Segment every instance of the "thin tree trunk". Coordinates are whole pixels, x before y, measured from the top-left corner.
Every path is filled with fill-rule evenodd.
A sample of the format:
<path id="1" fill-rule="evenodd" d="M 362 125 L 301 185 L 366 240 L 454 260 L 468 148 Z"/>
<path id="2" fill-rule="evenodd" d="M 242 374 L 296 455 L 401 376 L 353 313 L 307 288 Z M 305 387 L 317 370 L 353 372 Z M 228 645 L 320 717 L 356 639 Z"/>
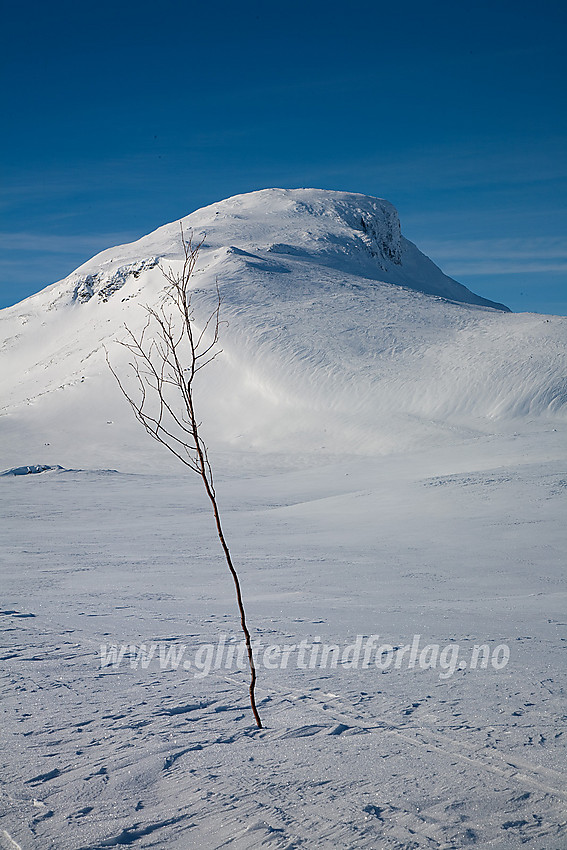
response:
<path id="1" fill-rule="evenodd" d="M 194 336 L 190 294 L 188 287 L 202 241 L 195 247 L 185 238 L 181 226 L 181 239 L 185 257 L 182 273 L 161 270 L 169 284 L 165 294 L 174 313 L 167 313 L 163 306 L 156 308 L 147 307 L 148 320 L 139 337 L 127 328 L 130 340 L 120 343 L 134 355 L 134 361 L 131 365 L 138 383 L 139 395 L 137 400 L 127 391 L 113 368 L 107 354 L 107 362 L 136 417 L 150 435 L 176 456 L 181 462 L 200 475 L 212 507 L 218 535 L 235 587 L 241 625 L 245 638 L 251 677 L 249 689 L 251 707 L 257 727 L 263 728 L 255 700 L 256 670 L 254 662 L 250 633 L 247 625 L 240 583 L 222 529 L 213 478 L 206 445 L 199 435 L 199 423 L 196 417 L 193 402 L 193 380 L 197 372 L 215 358 L 220 351 L 213 352 L 218 342 L 220 297 L 217 285 L 217 304 L 200 334 Z M 175 333 L 173 314 L 181 317 L 182 333 Z M 212 342 L 207 343 L 204 336 L 211 324 L 213 331 Z M 152 398 L 157 402 L 157 411 L 152 410 L 150 403 Z M 156 336 L 149 335 L 152 328 L 156 328 Z"/>

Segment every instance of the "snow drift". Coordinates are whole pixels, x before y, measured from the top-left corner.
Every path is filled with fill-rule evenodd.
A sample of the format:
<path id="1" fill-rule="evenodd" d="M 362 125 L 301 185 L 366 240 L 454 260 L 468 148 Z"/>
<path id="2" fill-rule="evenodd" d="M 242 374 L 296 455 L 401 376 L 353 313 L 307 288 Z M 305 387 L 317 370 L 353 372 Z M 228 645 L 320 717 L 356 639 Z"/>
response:
<path id="1" fill-rule="evenodd" d="M 447 276 L 401 234 L 397 211 L 387 201 L 356 194 L 309 189 L 270 189 L 231 198 L 195 212 L 183 219 L 184 232 L 203 242 L 193 283 L 196 319 L 203 319 L 214 303 L 217 282 L 223 299 L 222 356 L 204 372 L 198 390 L 205 435 L 219 445 L 287 454 L 312 451 L 384 453 L 460 435 L 489 431 L 519 418 L 564 417 L 567 400 L 565 352 L 567 319 L 530 314 L 513 315 L 502 305 L 481 298 Z M 157 304 L 165 284 L 159 265 L 177 267 L 181 258 L 180 222 L 174 222 L 131 244 L 104 251 L 63 280 L 0 314 L 3 368 L 0 426 L 4 436 L 4 467 L 27 461 L 33 448 L 33 462 L 112 465 L 158 451 L 139 430 L 105 363 L 105 346 L 118 370 L 128 372 L 126 354 L 113 342 L 124 334 L 124 323 L 135 332 L 143 326 L 146 304 Z"/>

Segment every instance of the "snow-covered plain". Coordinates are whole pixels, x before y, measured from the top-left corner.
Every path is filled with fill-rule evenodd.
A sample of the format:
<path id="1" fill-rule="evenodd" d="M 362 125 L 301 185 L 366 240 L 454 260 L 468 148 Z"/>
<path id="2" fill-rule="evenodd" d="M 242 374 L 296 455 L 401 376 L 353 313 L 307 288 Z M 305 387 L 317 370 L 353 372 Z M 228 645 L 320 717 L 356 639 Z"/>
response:
<path id="1" fill-rule="evenodd" d="M 206 233 L 194 280 L 197 321 L 213 307 L 217 280 L 223 300 L 222 355 L 202 373 L 197 398 L 212 459 L 227 538 L 242 579 L 247 613 L 259 650 L 259 706 L 265 729 L 255 729 L 247 699 L 247 673 L 223 665 L 202 676 L 193 660 L 209 646 L 240 637 L 234 595 L 200 483 L 148 438 L 136 422 L 105 364 L 104 345 L 117 371 L 127 375 L 126 353 L 112 341 L 144 322 L 144 304 L 155 304 L 165 283 L 158 264 L 179 266 L 179 222 L 166 226 L 136 243 L 102 253 L 65 280 L 0 314 L 3 365 L 0 465 L 5 470 L 44 464 L 53 470 L 0 477 L 2 544 L 3 699 L 0 848 L 83 850 L 116 846 L 191 848 L 478 848 L 562 850 L 567 846 L 564 717 L 565 628 L 564 541 L 567 318 L 509 313 L 450 280 L 401 235 L 393 206 L 366 196 L 311 190 L 269 190 L 229 199 L 186 217 L 185 232 Z M 419 647 L 457 645 L 463 667 L 357 664 L 308 664 L 314 642 L 347 648 L 373 635 L 396 651 L 419 637 Z M 192 666 L 163 669 L 155 658 L 142 665 L 135 651 L 141 645 L 185 649 Z M 301 644 L 308 643 L 307 665 L 264 664 L 264 646 Z M 469 668 L 474 645 L 510 648 L 507 665 Z M 101 666 L 101 647 L 132 646 L 120 665 Z"/>

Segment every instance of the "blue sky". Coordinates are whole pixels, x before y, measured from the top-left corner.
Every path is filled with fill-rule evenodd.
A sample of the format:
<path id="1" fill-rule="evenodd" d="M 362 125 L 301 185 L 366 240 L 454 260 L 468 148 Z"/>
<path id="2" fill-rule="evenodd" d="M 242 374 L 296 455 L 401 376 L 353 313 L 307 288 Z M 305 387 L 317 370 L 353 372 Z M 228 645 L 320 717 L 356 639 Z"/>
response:
<path id="1" fill-rule="evenodd" d="M 567 314 L 566 140 L 567 122 L 565 48 L 567 13 L 564 2 L 419 2 L 338 4 L 315 2 L 193 4 L 177 0 L 80 3 L 32 1 L 8 6 L 3 17 L 5 35 L 0 60 L 4 124 L 0 140 L 0 306 L 9 305 L 59 279 L 101 249 L 136 238 L 209 203 L 234 194 L 272 186 L 339 189 L 386 197 L 399 209 L 403 232 L 450 274 L 480 294 L 518 309 Z"/>

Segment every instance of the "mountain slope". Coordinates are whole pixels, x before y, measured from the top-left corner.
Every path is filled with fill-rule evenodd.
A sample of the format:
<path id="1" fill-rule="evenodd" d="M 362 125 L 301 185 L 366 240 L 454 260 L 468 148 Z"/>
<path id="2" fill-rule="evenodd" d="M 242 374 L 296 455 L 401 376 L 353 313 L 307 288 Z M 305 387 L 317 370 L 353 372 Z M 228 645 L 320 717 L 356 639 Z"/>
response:
<path id="1" fill-rule="evenodd" d="M 219 444 L 271 452 L 323 451 L 381 453 L 484 431 L 524 418 L 564 416 L 567 402 L 565 355 L 567 319 L 526 314 L 512 315 L 501 305 L 482 299 L 448 277 L 401 235 L 397 211 L 386 201 L 360 195 L 330 191 L 271 189 L 231 198 L 198 211 L 183 219 L 184 231 L 203 241 L 193 282 L 196 318 L 202 320 L 213 305 L 218 281 L 223 301 L 222 356 L 204 372 L 198 399 L 208 437 Z M 3 362 L 1 426 L 5 439 L 4 465 L 51 461 L 71 465 L 93 462 L 113 465 L 151 454 L 105 364 L 104 345 L 121 374 L 128 372 L 124 352 L 112 342 L 123 334 L 124 322 L 135 331 L 144 325 L 144 304 L 156 304 L 165 285 L 159 263 L 176 268 L 180 261 L 180 222 L 174 222 L 133 243 L 102 252 L 67 278 L 0 314 Z"/>

